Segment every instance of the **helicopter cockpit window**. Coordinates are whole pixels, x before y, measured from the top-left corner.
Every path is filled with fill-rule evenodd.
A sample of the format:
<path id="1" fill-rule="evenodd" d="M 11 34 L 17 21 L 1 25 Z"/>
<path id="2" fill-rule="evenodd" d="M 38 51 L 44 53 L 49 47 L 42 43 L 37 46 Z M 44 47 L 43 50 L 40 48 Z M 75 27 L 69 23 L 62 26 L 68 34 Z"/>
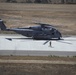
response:
<path id="1" fill-rule="evenodd" d="M 51 34 L 54 35 L 55 33 L 53 28 L 49 29 L 51 30 Z"/>
<path id="2" fill-rule="evenodd" d="M 29 29 L 32 29 L 32 27 L 29 27 Z"/>

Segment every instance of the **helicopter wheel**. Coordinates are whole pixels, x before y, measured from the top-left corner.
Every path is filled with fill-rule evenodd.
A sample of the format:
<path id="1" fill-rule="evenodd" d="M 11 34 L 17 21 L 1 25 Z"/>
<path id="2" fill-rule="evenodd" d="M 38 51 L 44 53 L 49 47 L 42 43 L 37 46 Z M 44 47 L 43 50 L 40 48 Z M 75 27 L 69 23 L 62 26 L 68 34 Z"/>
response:
<path id="1" fill-rule="evenodd" d="M 58 41 L 59 40 L 62 38 L 58 37 Z"/>

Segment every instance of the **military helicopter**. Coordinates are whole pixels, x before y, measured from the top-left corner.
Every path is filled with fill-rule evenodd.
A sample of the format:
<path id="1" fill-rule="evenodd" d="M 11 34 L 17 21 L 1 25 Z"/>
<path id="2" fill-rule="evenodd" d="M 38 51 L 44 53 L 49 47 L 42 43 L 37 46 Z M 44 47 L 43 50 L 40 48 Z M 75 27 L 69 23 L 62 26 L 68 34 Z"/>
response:
<path id="1" fill-rule="evenodd" d="M 44 45 L 50 41 L 50 44 L 51 44 L 51 40 L 54 40 L 62 43 L 71 44 L 72 43 L 64 42 L 60 40 L 64 40 L 64 39 L 62 39 L 62 35 L 61 34 L 60 31 L 58 31 L 54 26 L 48 24 L 43 24 L 43 23 L 34 23 L 39 25 L 35 25 L 36 26 L 24 27 L 24 28 L 7 28 L 4 23 L 3 20 L 0 19 L 0 28 L 1 28 L 1 30 L 3 30 L 3 31 L 13 31 L 24 36 L 28 37 L 27 39 L 34 39 L 34 40 L 48 40 L 42 44 Z M 9 38 L 5 38 L 9 40 L 13 40 Z M 20 39 L 18 38 L 18 39 Z M 30 38 L 29 38 L 30 37 Z M 17 39 L 17 38 L 16 38 Z"/>
<path id="2" fill-rule="evenodd" d="M 32 39 L 41 40 L 60 40 L 62 37 L 61 33 L 54 27 L 52 25 L 40 23 L 34 23 L 39 25 L 27 27 L 21 28 L 7 28 L 4 23 L 3 20 L 0 20 L 0 26 L 1 30 L 6 31 L 13 31 L 17 33 L 27 37 L 31 37 Z M 47 43 L 47 42 L 46 41 L 46 43 Z M 45 44 L 45 43 L 44 42 L 44 44 Z"/>

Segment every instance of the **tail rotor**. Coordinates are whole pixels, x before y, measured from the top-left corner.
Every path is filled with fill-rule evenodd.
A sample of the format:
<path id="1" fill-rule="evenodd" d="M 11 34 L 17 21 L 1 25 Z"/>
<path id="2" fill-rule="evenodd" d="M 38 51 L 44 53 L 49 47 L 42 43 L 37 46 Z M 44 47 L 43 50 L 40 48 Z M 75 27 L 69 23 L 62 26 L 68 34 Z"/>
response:
<path id="1" fill-rule="evenodd" d="M 4 21 L 0 19 L 0 26 L 1 30 L 6 30 L 6 27 L 4 23 L 2 22 Z"/>

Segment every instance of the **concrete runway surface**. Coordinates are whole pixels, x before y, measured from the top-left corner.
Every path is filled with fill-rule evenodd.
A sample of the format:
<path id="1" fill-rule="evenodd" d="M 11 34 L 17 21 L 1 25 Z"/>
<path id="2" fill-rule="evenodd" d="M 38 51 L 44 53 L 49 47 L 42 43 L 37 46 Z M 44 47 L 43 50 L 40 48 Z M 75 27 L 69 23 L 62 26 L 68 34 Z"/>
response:
<path id="1" fill-rule="evenodd" d="M 50 42 L 48 42 L 48 43 L 44 45 L 44 42 L 45 44 L 46 40 L 38 40 L 28 39 L 27 37 L 16 34 L 0 34 L 0 55 L 22 55 L 37 56 L 48 56 L 52 55 L 59 56 L 76 56 L 76 36 L 66 37 L 62 38 L 65 40 L 54 41 L 56 40 L 51 40 L 51 48 L 50 46 Z M 11 39 L 13 40 L 10 40 Z"/>

